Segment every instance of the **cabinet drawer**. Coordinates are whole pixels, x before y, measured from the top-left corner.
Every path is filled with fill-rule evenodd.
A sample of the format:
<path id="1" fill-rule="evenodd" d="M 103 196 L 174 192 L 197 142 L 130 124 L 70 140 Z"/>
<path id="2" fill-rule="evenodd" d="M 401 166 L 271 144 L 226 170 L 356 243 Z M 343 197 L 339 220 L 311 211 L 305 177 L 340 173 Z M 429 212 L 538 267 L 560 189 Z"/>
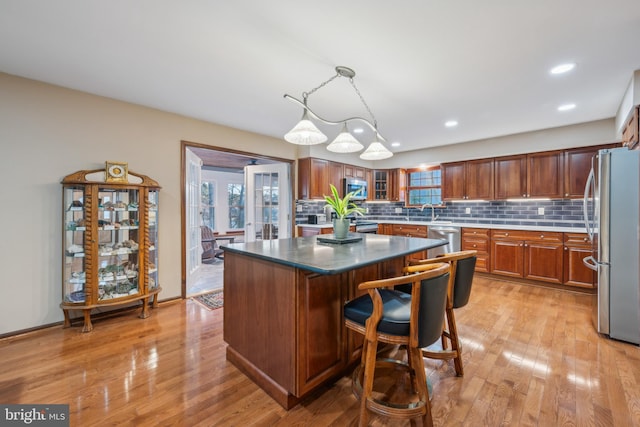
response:
<path id="1" fill-rule="evenodd" d="M 541 241 L 563 243 L 563 233 L 559 232 L 528 231 L 521 230 L 491 230 L 491 239 L 510 240 Z"/>
<path id="2" fill-rule="evenodd" d="M 591 243 L 586 233 L 564 233 L 564 240 L 565 244 L 575 246 L 582 246 L 591 247 Z"/>
<path id="3" fill-rule="evenodd" d="M 479 253 L 487 253 L 489 249 L 488 239 L 463 237 L 462 242 L 462 250 L 475 250 Z"/>
<path id="4" fill-rule="evenodd" d="M 470 236 L 486 237 L 488 238 L 490 234 L 490 229 L 486 228 L 462 228 L 462 233 L 463 237 L 466 236 Z"/>
<path id="5" fill-rule="evenodd" d="M 392 230 L 394 235 L 397 235 L 413 237 L 420 237 L 427 238 L 427 226 L 397 224 L 393 224 L 393 228 Z"/>
<path id="6" fill-rule="evenodd" d="M 487 274 L 490 270 L 489 266 L 490 264 L 489 259 L 489 255 L 487 254 L 484 255 L 478 254 L 476 258 L 476 262 L 475 271 L 487 272 Z"/>

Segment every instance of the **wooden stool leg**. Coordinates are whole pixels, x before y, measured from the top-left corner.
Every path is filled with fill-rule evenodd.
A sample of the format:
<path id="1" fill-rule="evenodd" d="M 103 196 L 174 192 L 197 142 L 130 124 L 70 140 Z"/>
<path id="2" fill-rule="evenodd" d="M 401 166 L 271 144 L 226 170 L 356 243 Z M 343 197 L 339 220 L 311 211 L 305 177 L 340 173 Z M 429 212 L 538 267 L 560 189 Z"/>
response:
<path id="1" fill-rule="evenodd" d="M 416 381 L 418 398 L 424 402 L 425 410 L 422 420 L 424 426 L 432 427 L 433 423 L 426 375 L 425 372 L 424 362 L 421 349 L 417 348 L 410 348 L 408 358 L 411 359 L 411 365 L 414 369 Z"/>
<path id="2" fill-rule="evenodd" d="M 454 358 L 454 364 L 457 376 L 462 376 L 464 375 L 462 359 L 462 350 L 459 342 L 456 325 L 454 312 L 452 308 L 447 308 L 446 315 L 448 323 L 449 336 L 450 342 L 451 340 L 452 350 L 457 354 Z"/>
<path id="3" fill-rule="evenodd" d="M 372 395 L 374 376 L 376 364 L 377 341 L 371 341 L 365 340 L 366 351 L 366 355 L 363 355 L 364 360 L 364 368 L 363 366 L 364 373 L 362 381 L 362 392 L 360 404 L 359 425 L 360 427 L 364 427 L 368 426 L 368 420 L 367 401 Z"/>

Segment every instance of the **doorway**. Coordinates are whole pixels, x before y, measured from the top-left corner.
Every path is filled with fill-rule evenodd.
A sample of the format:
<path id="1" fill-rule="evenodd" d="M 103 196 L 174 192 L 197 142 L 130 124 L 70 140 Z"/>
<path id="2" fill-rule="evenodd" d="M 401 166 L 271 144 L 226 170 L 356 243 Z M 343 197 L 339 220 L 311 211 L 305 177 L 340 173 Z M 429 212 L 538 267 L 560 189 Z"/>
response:
<path id="1" fill-rule="evenodd" d="M 232 243 L 242 243 L 255 238 L 254 225 L 259 223 L 263 229 L 275 230 L 281 228 L 280 238 L 291 236 L 293 214 L 291 165 L 294 161 L 183 141 L 181 145 L 182 165 L 182 294 L 185 298 L 223 288 L 224 252 L 220 247 Z M 267 206 L 263 203 L 256 205 L 258 191 L 269 195 Z M 259 190 L 255 188 L 256 176 L 264 183 Z M 263 238 L 278 238 L 274 233 Z M 265 217 L 255 218 L 261 212 L 265 212 Z M 246 238 L 247 229 L 251 231 L 250 238 Z"/>

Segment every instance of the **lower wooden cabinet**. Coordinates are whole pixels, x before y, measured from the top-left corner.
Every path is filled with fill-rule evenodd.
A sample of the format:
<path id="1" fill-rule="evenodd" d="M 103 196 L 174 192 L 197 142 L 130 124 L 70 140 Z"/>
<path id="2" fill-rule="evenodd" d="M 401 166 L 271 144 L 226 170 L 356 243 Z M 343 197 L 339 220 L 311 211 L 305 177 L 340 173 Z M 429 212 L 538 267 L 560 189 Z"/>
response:
<path id="1" fill-rule="evenodd" d="M 461 250 L 477 250 L 476 271 L 500 275 L 591 289 L 595 288 L 596 274 L 584 265 L 582 259 L 592 254 L 592 248 L 586 233 L 528 231 L 520 230 L 504 230 L 466 227 L 461 229 Z M 407 224 L 381 224 L 377 225 L 379 234 L 408 236 L 413 237 L 427 237 L 427 226 Z M 420 252 L 407 257 L 407 261 L 427 258 L 427 254 Z"/>
<path id="2" fill-rule="evenodd" d="M 489 244 L 490 240 L 490 229 L 484 228 L 462 228 L 461 233 L 461 250 L 477 250 L 477 255 L 475 271 L 486 272 L 490 272 L 490 248 Z"/>
<path id="3" fill-rule="evenodd" d="M 563 233 L 555 232 L 543 232 L 512 230 L 491 230 L 491 273 L 561 284 L 563 280 Z"/>
<path id="4" fill-rule="evenodd" d="M 391 235 L 410 237 L 427 238 L 428 234 L 428 229 L 426 225 L 397 224 L 392 224 Z M 417 261 L 423 259 L 427 259 L 428 257 L 427 251 L 422 251 L 410 255 L 406 257 L 408 261 Z"/>
<path id="5" fill-rule="evenodd" d="M 592 255 L 592 246 L 586 234 L 582 233 L 564 233 L 564 274 L 563 283 L 568 285 L 589 288 L 594 288 L 597 279 L 596 272 L 590 269 L 584 265 L 583 260 L 586 257 Z"/>
<path id="6" fill-rule="evenodd" d="M 315 227 L 306 227 L 302 225 L 298 225 L 298 237 L 307 237 L 324 234 L 333 234 L 333 227 L 325 227 L 321 228 Z M 350 226 L 350 232 L 355 232 L 355 226 Z"/>

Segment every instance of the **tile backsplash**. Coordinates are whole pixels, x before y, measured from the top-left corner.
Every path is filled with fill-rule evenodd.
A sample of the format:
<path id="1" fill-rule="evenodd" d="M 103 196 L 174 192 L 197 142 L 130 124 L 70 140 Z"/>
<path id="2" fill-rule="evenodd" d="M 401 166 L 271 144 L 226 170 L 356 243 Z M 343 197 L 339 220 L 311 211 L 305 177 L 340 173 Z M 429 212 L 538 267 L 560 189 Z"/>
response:
<path id="1" fill-rule="evenodd" d="M 563 199 L 564 200 L 502 201 L 446 202 L 444 207 L 433 208 L 438 220 L 448 220 L 459 223 L 482 224 L 528 225 L 533 226 L 584 227 L 582 212 L 583 208 L 583 200 Z M 418 208 L 406 208 L 402 202 L 379 203 L 364 203 L 359 204 L 369 210 L 365 218 L 376 220 L 398 220 L 429 221 L 432 215 L 430 207 L 425 207 L 423 211 Z M 298 201 L 296 205 L 296 224 L 307 223 L 307 215 L 323 213 L 324 201 Z M 303 212 L 298 212 L 301 206 Z"/>

